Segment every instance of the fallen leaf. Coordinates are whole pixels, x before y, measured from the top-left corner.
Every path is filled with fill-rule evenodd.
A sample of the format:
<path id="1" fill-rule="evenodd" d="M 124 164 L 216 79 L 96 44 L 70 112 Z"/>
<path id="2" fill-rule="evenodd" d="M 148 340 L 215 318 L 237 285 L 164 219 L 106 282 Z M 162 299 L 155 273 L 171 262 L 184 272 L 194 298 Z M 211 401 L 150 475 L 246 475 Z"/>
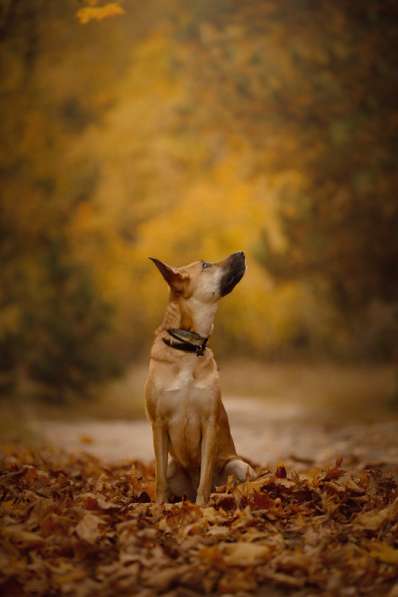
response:
<path id="1" fill-rule="evenodd" d="M 393 520 L 397 520 L 398 516 L 398 497 L 393 503 L 379 511 L 364 512 L 364 513 L 358 515 L 355 520 L 355 523 L 368 530 L 377 530 L 385 523 Z"/>
<path id="2" fill-rule="evenodd" d="M 176 566 L 178 567 L 167 568 L 159 571 L 155 570 L 152 571 L 148 583 L 151 587 L 158 589 L 159 591 L 163 591 L 170 587 L 174 581 L 180 577 L 183 573 L 187 571 L 188 567 L 186 566 Z"/>
<path id="3" fill-rule="evenodd" d="M 301 578 L 294 577 L 294 576 L 268 570 L 263 573 L 263 578 L 271 580 L 277 584 L 288 587 L 294 587 L 298 588 L 303 587 L 305 583 L 305 579 Z"/>
<path id="4" fill-rule="evenodd" d="M 9 595 L 75 595 L 79 597 L 140 594 L 144 597 L 168 591 L 170 595 L 219 593 L 265 594 L 271 582 L 283 588 L 302 589 L 303 595 L 322 587 L 336 595 L 344 588 L 354 596 L 359 590 L 368 595 L 379 595 L 381 586 L 388 597 L 393 597 L 396 584 L 398 516 L 396 467 L 378 465 L 342 466 L 295 471 L 290 464 L 277 474 L 264 469 L 256 480 L 238 484 L 229 482 L 212 495 L 210 505 L 203 508 L 189 502 L 153 504 L 154 466 L 137 461 L 114 464 L 105 463 L 89 454 L 70 455 L 46 448 L 31 450 L 19 448 L 0 452 L 1 521 L 0 592 Z M 370 533 L 377 533 L 377 541 L 370 540 Z"/>
<path id="5" fill-rule="evenodd" d="M 398 550 L 385 543 L 379 542 L 377 543 L 372 543 L 371 548 L 370 555 L 375 558 L 380 560 L 386 563 L 394 565 L 398 565 Z"/>
<path id="6" fill-rule="evenodd" d="M 41 536 L 36 533 L 30 532 L 24 530 L 19 526 L 11 526 L 5 528 L 1 531 L 3 536 L 8 538 L 12 541 L 24 547 L 31 547 L 36 546 L 41 544 L 45 541 Z"/>
<path id="7" fill-rule="evenodd" d="M 229 528 L 225 526 L 222 526 L 217 525 L 210 527 L 207 532 L 207 535 L 217 537 L 223 537 L 227 536 L 230 532 Z"/>
<path id="8" fill-rule="evenodd" d="M 235 594 L 244 592 L 246 594 L 255 590 L 256 588 L 256 582 L 254 578 L 246 573 L 246 571 L 236 570 L 229 570 L 228 573 L 222 576 L 218 584 L 218 591 L 221 593 Z"/>
<path id="9" fill-rule="evenodd" d="M 83 499 L 85 507 L 90 510 L 99 509 L 104 510 L 108 510 L 120 507 L 119 506 L 105 499 L 101 494 L 86 493 L 79 496 Z"/>
<path id="10" fill-rule="evenodd" d="M 88 435 L 81 435 L 79 439 L 80 443 L 84 444 L 89 445 L 94 443 L 94 440 L 92 436 Z"/>
<path id="11" fill-rule="evenodd" d="M 100 535 L 99 526 L 101 524 L 102 520 L 98 517 L 90 513 L 86 513 L 76 527 L 75 530 L 78 536 L 89 543 L 94 543 Z"/>
<path id="12" fill-rule="evenodd" d="M 269 547 L 255 543 L 243 542 L 238 542 L 229 544 L 225 543 L 221 545 L 224 556 L 224 559 L 227 564 L 237 566 L 252 566 L 264 562 L 269 556 L 271 551 Z"/>

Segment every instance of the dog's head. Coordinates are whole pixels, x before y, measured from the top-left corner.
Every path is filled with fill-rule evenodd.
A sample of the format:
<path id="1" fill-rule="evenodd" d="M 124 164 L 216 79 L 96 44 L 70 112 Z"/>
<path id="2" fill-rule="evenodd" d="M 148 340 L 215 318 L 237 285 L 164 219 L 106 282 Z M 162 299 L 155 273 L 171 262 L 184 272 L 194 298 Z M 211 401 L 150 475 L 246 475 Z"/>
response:
<path id="1" fill-rule="evenodd" d="M 222 261 L 215 263 L 211 263 L 203 260 L 194 262 L 186 266 L 180 267 L 173 267 L 155 258 L 150 258 L 157 267 L 175 295 L 188 299 L 193 298 L 202 303 L 215 303 L 222 297 L 230 293 L 242 278 L 245 272 L 245 256 L 242 250 L 232 254 Z"/>

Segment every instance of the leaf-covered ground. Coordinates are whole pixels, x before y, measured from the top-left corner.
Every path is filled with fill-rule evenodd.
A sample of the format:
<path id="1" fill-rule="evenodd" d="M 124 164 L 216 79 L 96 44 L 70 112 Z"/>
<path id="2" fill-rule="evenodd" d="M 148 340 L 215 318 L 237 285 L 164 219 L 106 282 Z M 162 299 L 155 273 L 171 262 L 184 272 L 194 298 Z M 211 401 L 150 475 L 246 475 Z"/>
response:
<path id="1" fill-rule="evenodd" d="M 139 462 L 109 465 L 88 454 L 73 455 L 48 448 L 30 449 L 5 445 L 1 451 L 0 496 L 1 517 L 0 592 L 8 596 L 41 595 L 113 596 L 118 595 L 167 595 L 184 596 L 208 594 L 301 595 L 364 595 L 397 597 L 398 590 L 398 466 L 362 463 L 348 457 L 329 466 L 317 467 L 292 462 L 258 470 L 258 479 L 244 484 L 219 487 L 208 507 L 199 507 L 189 502 L 159 506 L 153 503 L 153 467 Z"/>

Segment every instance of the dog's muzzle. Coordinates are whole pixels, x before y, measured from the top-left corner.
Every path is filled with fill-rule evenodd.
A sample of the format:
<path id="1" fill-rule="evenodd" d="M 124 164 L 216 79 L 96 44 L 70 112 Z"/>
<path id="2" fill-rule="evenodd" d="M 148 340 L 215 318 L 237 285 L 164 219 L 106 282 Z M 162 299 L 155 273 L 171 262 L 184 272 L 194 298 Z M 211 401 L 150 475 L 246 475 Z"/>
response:
<path id="1" fill-rule="evenodd" d="M 224 272 L 221 278 L 220 285 L 220 296 L 224 296 L 230 293 L 233 289 L 236 286 L 243 276 L 246 268 L 245 263 L 245 256 L 242 250 L 241 252 L 233 253 L 226 261 L 224 267 Z"/>

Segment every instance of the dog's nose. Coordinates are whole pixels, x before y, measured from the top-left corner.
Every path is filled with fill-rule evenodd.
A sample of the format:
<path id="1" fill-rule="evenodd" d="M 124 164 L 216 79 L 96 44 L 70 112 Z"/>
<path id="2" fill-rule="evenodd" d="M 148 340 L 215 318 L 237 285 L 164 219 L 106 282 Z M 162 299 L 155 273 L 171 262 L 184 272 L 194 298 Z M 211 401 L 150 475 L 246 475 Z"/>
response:
<path id="1" fill-rule="evenodd" d="M 234 253 L 233 252 L 232 257 L 236 257 L 243 258 L 245 257 L 245 255 L 243 251 L 239 251 Z"/>

